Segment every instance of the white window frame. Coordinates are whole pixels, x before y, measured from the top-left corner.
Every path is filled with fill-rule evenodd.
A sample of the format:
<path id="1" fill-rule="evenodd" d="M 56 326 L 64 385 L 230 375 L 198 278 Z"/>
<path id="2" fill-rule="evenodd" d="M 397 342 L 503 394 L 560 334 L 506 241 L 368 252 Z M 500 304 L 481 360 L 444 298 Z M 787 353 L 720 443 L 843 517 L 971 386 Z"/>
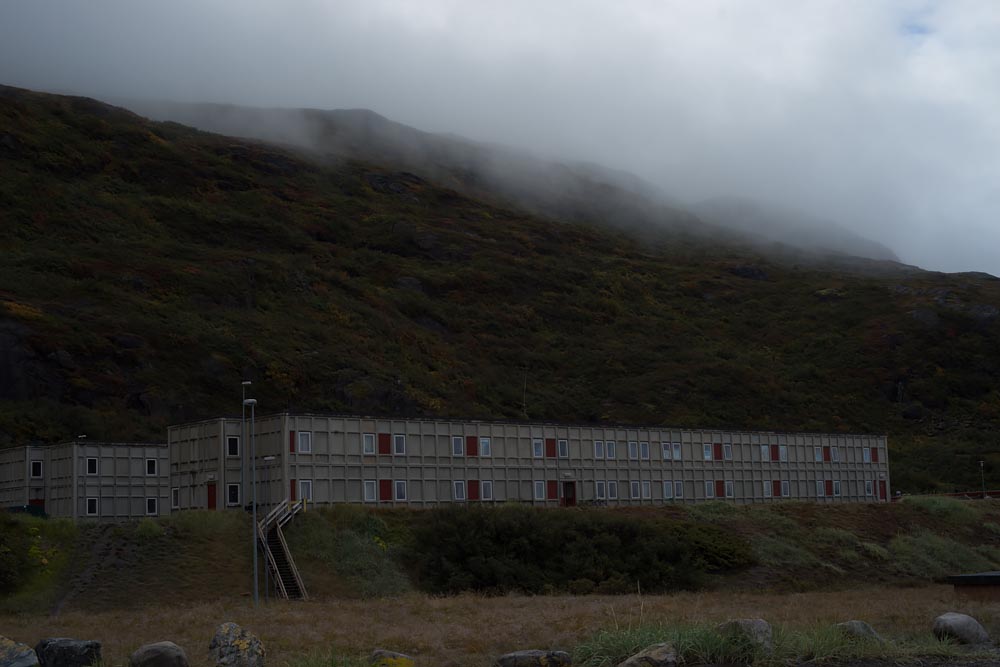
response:
<path id="1" fill-rule="evenodd" d="M 375 433 L 362 433 L 361 441 L 362 449 L 362 455 L 376 455 L 376 438 Z"/>
<path id="2" fill-rule="evenodd" d="M 404 480 L 394 480 L 394 497 L 395 501 L 407 501 L 407 482 Z"/>
<path id="3" fill-rule="evenodd" d="M 678 442 L 673 443 L 673 460 L 678 461 L 682 461 L 682 444 Z"/>
<path id="4" fill-rule="evenodd" d="M 482 480 L 480 483 L 480 497 L 482 501 L 494 501 L 493 486 L 493 480 Z"/>
<path id="5" fill-rule="evenodd" d="M 874 485 L 873 480 L 865 480 L 865 495 L 868 497 L 874 497 Z"/>
<path id="6" fill-rule="evenodd" d="M 363 502 L 369 502 L 373 503 L 378 502 L 378 485 L 377 480 L 363 480 Z"/>
<path id="7" fill-rule="evenodd" d="M 639 480 L 630 480 L 630 499 L 639 499 L 641 496 L 640 488 L 640 484 Z"/>
<path id="8" fill-rule="evenodd" d="M 313 452 L 312 443 L 312 431 L 299 431 L 297 434 L 297 453 L 311 454 Z"/>
<path id="9" fill-rule="evenodd" d="M 171 487 L 171 509 L 180 509 L 180 487 Z"/>
<path id="10" fill-rule="evenodd" d="M 533 499 L 537 501 L 545 501 L 545 480 L 535 480 L 533 483 Z"/>
<path id="11" fill-rule="evenodd" d="M 703 443 L 703 461 L 713 461 L 713 448 L 712 444 L 708 443 Z"/>
<path id="12" fill-rule="evenodd" d="M 569 454 L 568 439 L 557 439 L 557 452 L 558 458 L 569 458 Z"/>
<path id="13" fill-rule="evenodd" d="M 479 437 L 479 457 L 492 457 L 492 445 L 490 437 Z"/>
<path id="14" fill-rule="evenodd" d="M 638 460 L 638 441 L 628 441 L 627 445 L 628 451 L 628 456 L 629 460 Z"/>
<path id="15" fill-rule="evenodd" d="M 605 441 L 605 458 L 611 460 L 616 459 L 616 444 L 617 444 L 615 440 Z"/>
<path id="16" fill-rule="evenodd" d="M 867 447 L 862 448 L 863 456 L 863 463 L 868 464 L 872 463 L 871 454 L 871 448 Z"/>
<path id="17" fill-rule="evenodd" d="M 465 449 L 464 440 L 463 436 L 452 436 L 452 456 L 457 457 L 461 457 L 465 455 Z"/>
<path id="18" fill-rule="evenodd" d="M 787 480 L 781 480 L 781 497 L 790 497 L 790 482 Z"/>
<path id="19" fill-rule="evenodd" d="M 618 500 L 619 497 L 618 492 L 618 482 L 609 480 L 607 483 L 608 495 L 608 500 Z"/>
<path id="20" fill-rule="evenodd" d="M 714 480 L 707 480 L 704 482 L 705 486 L 705 495 L 706 499 L 715 499 L 714 486 Z"/>
<path id="21" fill-rule="evenodd" d="M 825 480 L 816 480 L 816 487 L 817 497 L 826 497 L 825 490 Z"/>
<path id="22" fill-rule="evenodd" d="M 725 494 L 725 498 L 730 499 L 735 498 L 735 485 L 733 480 L 725 480 L 725 486 L 724 484 Z"/>
<path id="23" fill-rule="evenodd" d="M 533 458 L 544 458 L 544 439 L 536 438 L 532 440 L 532 454 Z"/>
<path id="24" fill-rule="evenodd" d="M 650 446 L 648 441 L 640 441 L 639 446 L 640 460 L 650 460 Z"/>
<path id="25" fill-rule="evenodd" d="M 729 461 L 733 460 L 733 447 L 732 443 L 723 443 L 723 459 Z"/>
<path id="26" fill-rule="evenodd" d="M 606 482 L 602 480 L 595 480 L 595 500 L 606 500 Z"/>
<path id="27" fill-rule="evenodd" d="M 100 505 L 99 498 L 95 497 L 87 497 L 85 501 L 85 515 L 89 517 L 100 516 Z M 91 502 L 93 502 L 93 511 L 91 511 Z"/>
<path id="28" fill-rule="evenodd" d="M 232 435 L 226 437 L 226 458 L 239 458 L 240 454 L 240 436 L 230 436 Z M 231 446 L 235 441 L 236 447 L 236 454 L 232 453 Z"/>
<path id="29" fill-rule="evenodd" d="M 85 471 L 87 476 L 96 476 L 100 474 L 100 459 L 97 457 L 87 457 L 85 464 Z M 94 464 L 94 472 L 91 472 L 91 462 L 95 463 Z"/>
<path id="30" fill-rule="evenodd" d="M 661 442 L 661 454 L 663 460 L 672 460 L 672 444 L 668 442 Z"/>
<path id="31" fill-rule="evenodd" d="M 788 449 L 787 445 L 779 445 L 779 458 L 780 462 L 788 462 Z"/>
<path id="32" fill-rule="evenodd" d="M 154 458 L 146 458 L 145 461 L 145 476 L 150 477 L 154 477 L 158 476 L 158 460 Z M 153 473 L 150 472 L 150 463 L 154 464 L 153 465 Z"/>
<path id="33" fill-rule="evenodd" d="M 300 500 L 305 500 L 309 502 L 313 502 L 313 479 L 298 479 L 298 496 Z"/>
<path id="34" fill-rule="evenodd" d="M 226 483 L 226 505 L 229 507 L 236 507 L 240 506 L 241 491 L 239 483 Z M 236 498 L 235 502 L 231 500 L 230 490 L 235 487 L 236 491 Z"/>
<path id="35" fill-rule="evenodd" d="M 823 462 L 823 454 L 821 446 L 814 446 L 814 462 L 821 463 Z"/>
<path id="36" fill-rule="evenodd" d="M 760 447 L 761 462 L 770 462 L 770 446 L 767 444 L 761 444 Z"/>
<path id="37" fill-rule="evenodd" d="M 831 446 L 831 461 L 835 463 L 839 463 L 840 461 L 839 451 L 839 447 L 835 446 Z"/>
<path id="38" fill-rule="evenodd" d="M 604 442 L 600 440 L 594 440 L 594 458 L 598 460 L 603 460 L 605 457 Z"/>
<path id="39" fill-rule="evenodd" d="M 44 469 L 43 460 L 31 460 L 29 466 L 29 473 L 31 479 L 42 479 L 44 474 Z M 36 463 L 38 472 L 37 474 L 35 473 Z"/>
<path id="40" fill-rule="evenodd" d="M 682 499 L 684 496 L 683 484 L 683 480 L 674 480 L 674 499 Z"/>
<path id="41" fill-rule="evenodd" d="M 158 498 L 154 497 L 147 497 L 145 500 L 145 516 L 158 516 Z M 150 511 L 150 505 L 151 501 L 153 509 L 154 510 Z"/>
<path id="42" fill-rule="evenodd" d="M 462 480 L 453 480 L 453 500 L 457 502 L 463 502 L 468 500 L 466 489 L 466 482 Z"/>
<path id="43" fill-rule="evenodd" d="M 773 489 L 773 480 L 762 480 L 763 490 L 763 498 L 771 498 Z"/>
<path id="44" fill-rule="evenodd" d="M 833 480 L 833 492 L 834 497 L 841 497 L 841 480 Z"/>
<path id="45" fill-rule="evenodd" d="M 393 434 L 393 456 L 402 456 L 406 455 L 406 438 L 405 434 Z"/>
<path id="46" fill-rule="evenodd" d="M 648 480 L 644 480 L 641 482 L 642 490 L 642 499 L 651 499 L 651 482 Z"/>
<path id="47" fill-rule="evenodd" d="M 662 482 L 662 486 L 663 498 L 666 500 L 673 498 L 673 480 L 665 480 Z"/>

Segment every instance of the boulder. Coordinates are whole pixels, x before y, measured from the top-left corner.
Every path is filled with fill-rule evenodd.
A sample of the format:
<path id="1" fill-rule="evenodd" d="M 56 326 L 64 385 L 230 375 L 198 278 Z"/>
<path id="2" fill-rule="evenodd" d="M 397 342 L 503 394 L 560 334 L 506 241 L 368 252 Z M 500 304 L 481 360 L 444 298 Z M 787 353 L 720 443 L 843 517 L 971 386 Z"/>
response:
<path id="1" fill-rule="evenodd" d="M 571 667 L 572 661 L 569 654 L 561 651 L 529 650 L 522 650 L 500 656 L 495 663 L 495 667 Z"/>
<path id="2" fill-rule="evenodd" d="M 857 620 L 850 620 L 845 622 L 840 623 L 835 626 L 845 637 L 862 640 L 869 640 L 882 644 L 884 641 L 878 634 L 871 625 L 863 621 Z"/>
<path id="3" fill-rule="evenodd" d="M 34 650 L 28 646 L 14 641 L 5 637 L 0 636 L 0 667 L 38 667 L 39 663 L 38 658 Z"/>
<path id="4" fill-rule="evenodd" d="M 87 667 L 101 662 L 101 642 L 90 640 L 80 640 L 68 638 L 47 638 L 39 641 L 34 650 L 38 658 L 41 667 Z"/>
<path id="5" fill-rule="evenodd" d="M 990 642 L 990 638 L 987 632 L 975 618 L 961 613 L 949 612 L 936 617 L 933 624 L 933 633 L 938 640 L 950 639 L 962 644 L 986 644 Z"/>
<path id="6" fill-rule="evenodd" d="M 189 667 L 188 659 L 182 648 L 170 641 L 163 641 L 142 646 L 132 653 L 129 659 L 129 667 Z"/>
<path id="7" fill-rule="evenodd" d="M 677 656 L 676 651 L 672 644 L 668 643 L 659 643 L 650 646 L 638 653 L 619 663 L 618 667 L 675 667 L 677 664 Z"/>
<path id="8" fill-rule="evenodd" d="M 371 667 L 414 667 L 414 659 L 404 654 L 377 648 L 373 652 L 369 660 Z"/>
<path id="9" fill-rule="evenodd" d="M 720 624 L 717 629 L 721 635 L 728 636 L 734 636 L 748 641 L 751 645 L 767 654 L 773 652 L 773 636 L 772 629 L 769 623 L 762 619 L 736 619 Z"/>
<path id="10" fill-rule="evenodd" d="M 217 667 L 264 667 L 265 650 L 261 641 L 255 635 L 233 622 L 225 622 L 218 627 L 208 647 Z"/>

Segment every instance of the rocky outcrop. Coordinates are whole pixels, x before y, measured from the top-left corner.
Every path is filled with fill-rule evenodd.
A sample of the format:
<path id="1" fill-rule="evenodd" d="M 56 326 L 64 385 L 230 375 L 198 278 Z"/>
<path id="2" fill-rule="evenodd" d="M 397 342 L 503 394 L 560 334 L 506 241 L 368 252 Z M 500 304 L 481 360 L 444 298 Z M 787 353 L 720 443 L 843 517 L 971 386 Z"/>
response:
<path id="1" fill-rule="evenodd" d="M 753 646 L 767 654 L 773 652 L 773 636 L 772 629 L 769 623 L 762 619 L 736 619 L 721 624 L 716 628 L 722 636 L 736 637 L 746 640 Z"/>
<path id="2" fill-rule="evenodd" d="M 129 659 L 129 667 L 189 667 L 188 659 L 182 648 L 170 641 L 163 641 L 142 646 L 132 653 Z"/>
<path id="3" fill-rule="evenodd" d="M 836 628 L 840 631 L 842 635 L 848 638 L 880 643 L 884 643 L 884 641 L 871 625 L 863 621 L 857 620 L 851 620 L 836 624 Z"/>
<path id="4" fill-rule="evenodd" d="M 496 661 L 494 667 L 571 667 L 572 661 L 569 654 L 561 651 L 527 650 L 522 650 L 500 656 Z"/>
<path id="5" fill-rule="evenodd" d="M 620 663 L 617 667 L 675 667 L 678 661 L 676 651 L 672 644 L 668 643 L 659 643 L 650 646 Z"/>
<path id="6" fill-rule="evenodd" d="M 968 615 L 954 612 L 948 612 L 937 617 L 933 624 L 933 634 L 940 640 L 951 640 L 963 644 L 974 645 L 990 643 L 990 638 L 987 632 L 976 619 Z"/>
<path id="7" fill-rule="evenodd" d="M 68 638 L 47 638 L 39 641 L 34 650 L 42 667 L 87 667 L 101 662 L 101 646 L 100 642 L 88 640 L 80 640 Z"/>
<path id="8" fill-rule="evenodd" d="M 31 647 L 14 641 L 5 637 L 0 637 L 0 667 L 39 667 L 39 661 L 35 652 Z"/>
<path id="9" fill-rule="evenodd" d="M 209 645 L 209 649 L 217 667 L 264 667 L 265 650 L 261 641 L 252 633 L 233 622 L 225 622 L 218 627 Z"/>
<path id="10" fill-rule="evenodd" d="M 409 656 L 404 654 L 383 649 L 375 649 L 369 659 L 370 667 L 414 667 L 414 659 Z"/>

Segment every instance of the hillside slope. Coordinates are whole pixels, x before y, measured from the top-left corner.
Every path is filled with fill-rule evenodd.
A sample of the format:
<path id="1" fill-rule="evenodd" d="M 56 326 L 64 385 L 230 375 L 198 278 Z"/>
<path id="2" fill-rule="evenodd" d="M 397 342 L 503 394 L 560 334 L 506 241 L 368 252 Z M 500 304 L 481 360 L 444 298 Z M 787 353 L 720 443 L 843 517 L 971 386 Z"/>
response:
<path id="1" fill-rule="evenodd" d="M 241 379 L 251 376 L 261 409 L 671 424 L 676 426 L 884 432 L 889 434 L 896 488 L 977 487 L 981 457 L 994 480 L 994 434 L 1000 420 L 1000 280 L 981 274 L 944 275 L 875 262 L 821 268 L 764 259 L 746 248 L 711 243 L 680 231 L 660 231 L 642 240 L 595 226 L 555 223 L 473 200 L 404 172 L 348 161 L 325 165 L 276 148 L 155 122 L 93 101 L 0 88 L 0 440 L 8 444 L 84 433 L 103 439 L 161 437 L 168 422 L 238 411 Z"/>

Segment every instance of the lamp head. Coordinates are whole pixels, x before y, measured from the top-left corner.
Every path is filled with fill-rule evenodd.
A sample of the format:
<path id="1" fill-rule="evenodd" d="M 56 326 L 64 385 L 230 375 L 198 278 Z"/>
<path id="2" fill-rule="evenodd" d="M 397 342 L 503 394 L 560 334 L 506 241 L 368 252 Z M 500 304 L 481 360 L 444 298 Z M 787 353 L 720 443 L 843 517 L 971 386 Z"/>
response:
<path id="1" fill-rule="evenodd" d="M 257 401 L 253 398 L 249 398 L 244 400 L 243 404 L 247 406 L 252 406 L 256 405 Z"/>

